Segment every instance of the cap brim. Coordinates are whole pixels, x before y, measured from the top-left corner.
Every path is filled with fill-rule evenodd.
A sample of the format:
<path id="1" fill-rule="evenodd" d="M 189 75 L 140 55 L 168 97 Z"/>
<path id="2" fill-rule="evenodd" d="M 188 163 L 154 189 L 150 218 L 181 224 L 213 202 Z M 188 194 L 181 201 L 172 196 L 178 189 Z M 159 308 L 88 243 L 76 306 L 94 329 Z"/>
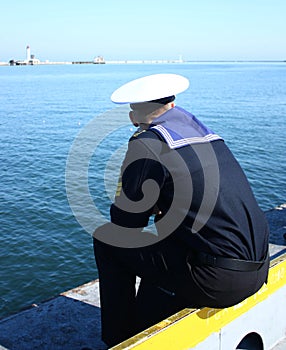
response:
<path id="1" fill-rule="evenodd" d="M 178 94 L 184 91 L 189 87 L 189 83 L 188 79 L 180 75 L 174 74 L 155 74 L 147 76 L 128 82 L 113 92 L 111 96 L 111 101 L 118 104 L 133 103 L 137 103 L 151 101 Z"/>

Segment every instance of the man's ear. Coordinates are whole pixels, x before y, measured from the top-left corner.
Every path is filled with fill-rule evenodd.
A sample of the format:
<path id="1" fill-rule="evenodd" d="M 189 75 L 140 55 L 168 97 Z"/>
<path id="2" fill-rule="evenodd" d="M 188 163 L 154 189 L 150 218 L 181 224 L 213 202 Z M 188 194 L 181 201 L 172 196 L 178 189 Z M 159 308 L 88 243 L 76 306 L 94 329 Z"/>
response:
<path id="1" fill-rule="evenodd" d="M 134 114 L 131 110 L 129 113 L 129 117 L 131 121 L 132 124 L 136 127 L 138 127 L 139 126 L 138 121 L 137 123 L 134 117 Z"/>

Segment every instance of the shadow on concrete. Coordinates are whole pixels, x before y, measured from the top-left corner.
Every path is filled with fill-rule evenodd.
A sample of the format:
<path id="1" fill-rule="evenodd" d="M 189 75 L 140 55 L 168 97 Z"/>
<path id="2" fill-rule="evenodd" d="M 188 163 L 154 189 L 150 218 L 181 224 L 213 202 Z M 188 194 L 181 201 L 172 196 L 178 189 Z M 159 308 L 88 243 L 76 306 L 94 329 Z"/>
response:
<path id="1" fill-rule="evenodd" d="M 99 350 L 107 349 L 106 345 L 101 341 L 100 308 L 74 299 L 63 296 L 59 296 L 55 298 L 6 318 L 0 321 L 0 349 L 19 350 Z"/>

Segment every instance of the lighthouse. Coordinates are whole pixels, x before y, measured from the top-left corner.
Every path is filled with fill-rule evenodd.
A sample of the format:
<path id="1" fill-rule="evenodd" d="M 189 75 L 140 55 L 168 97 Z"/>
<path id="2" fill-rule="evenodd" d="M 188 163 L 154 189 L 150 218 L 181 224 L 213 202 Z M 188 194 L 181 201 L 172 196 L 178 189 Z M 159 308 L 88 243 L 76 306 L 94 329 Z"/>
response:
<path id="1" fill-rule="evenodd" d="M 31 56 L 30 47 L 31 46 L 27 45 L 26 50 L 26 59 L 29 64 L 30 59 L 31 61 Z"/>

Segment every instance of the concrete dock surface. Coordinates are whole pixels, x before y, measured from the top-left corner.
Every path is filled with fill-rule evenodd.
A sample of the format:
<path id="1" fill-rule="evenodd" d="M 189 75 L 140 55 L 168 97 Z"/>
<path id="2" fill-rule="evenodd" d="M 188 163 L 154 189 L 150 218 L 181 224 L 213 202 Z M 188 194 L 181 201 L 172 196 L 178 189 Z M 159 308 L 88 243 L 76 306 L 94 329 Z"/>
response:
<path id="1" fill-rule="evenodd" d="M 100 337 L 101 333 L 99 291 L 99 281 L 95 280 L 88 283 L 63 293 L 56 297 L 31 307 L 18 313 L 0 320 L 0 350 L 6 350 L 100 350 L 107 349 L 106 345 L 102 342 Z M 270 254 L 272 258 L 286 252 L 286 241 L 285 237 L 286 229 L 286 203 L 266 212 L 271 232 L 270 239 Z M 286 338 L 284 342 L 280 342 L 275 349 L 286 349 Z"/>

